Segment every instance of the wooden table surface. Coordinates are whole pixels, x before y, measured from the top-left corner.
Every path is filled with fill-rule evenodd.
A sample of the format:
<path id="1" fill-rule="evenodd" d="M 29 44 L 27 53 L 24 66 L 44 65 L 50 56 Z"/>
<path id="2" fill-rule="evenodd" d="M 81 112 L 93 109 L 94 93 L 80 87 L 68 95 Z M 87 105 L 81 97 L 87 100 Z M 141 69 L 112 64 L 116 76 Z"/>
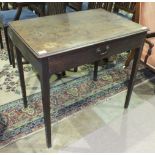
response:
<path id="1" fill-rule="evenodd" d="M 32 51 L 37 58 L 40 58 L 53 55 L 75 49 L 87 46 L 93 44 L 107 41 L 123 37 L 137 33 L 141 32 L 146 31 L 146 28 L 140 25 L 129 20 L 101 9 L 95 9 L 93 10 L 76 12 L 72 13 L 68 13 L 59 15 L 49 16 L 32 19 L 16 21 L 10 23 L 10 27 L 16 31 L 27 45 L 31 47 Z"/>

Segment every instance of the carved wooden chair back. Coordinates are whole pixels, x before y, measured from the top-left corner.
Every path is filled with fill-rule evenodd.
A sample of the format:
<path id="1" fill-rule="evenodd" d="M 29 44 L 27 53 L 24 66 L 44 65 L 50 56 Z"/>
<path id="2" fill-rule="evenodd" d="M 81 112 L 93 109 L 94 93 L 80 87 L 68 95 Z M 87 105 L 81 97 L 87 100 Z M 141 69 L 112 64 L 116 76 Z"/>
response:
<path id="1" fill-rule="evenodd" d="M 45 8 L 46 10 L 45 6 L 46 8 L 46 2 L 36 2 L 31 4 L 27 7 L 31 10 L 36 12 L 35 13 L 40 17 L 43 16 L 45 16 Z M 13 7 L 15 7 L 14 4 Z"/>
<path id="2" fill-rule="evenodd" d="M 128 13 L 131 13 L 132 14 L 132 18 L 131 18 L 134 22 L 135 18 L 136 4 L 136 2 L 115 2 L 114 5 L 113 12 L 118 13 L 119 13 L 120 10 L 122 10 Z"/>
<path id="3" fill-rule="evenodd" d="M 113 3 L 114 2 L 89 2 L 88 7 L 88 9 L 93 9 L 102 8 L 111 12 L 112 11 Z"/>
<path id="4" fill-rule="evenodd" d="M 9 9 L 8 4 L 8 2 L 3 2 L 2 5 L 2 10 L 8 10 Z"/>
<path id="5" fill-rule="evenodd" d="M 68 5 L 70 7 L 77 11 L 80 11 L 82 8 L 82 2 L 69 2 Z"/>
<path id="6" fill-rule="evenodd" d="M 121 9 L 124 10 L 128 12 L 133 13 L 135 12 L 135 8 L 136 2 L 115 2 L 114 9 L 114 11 L 118 12 L 120 8 Z"/>
<path id="7" fill-rule="evenodd" d="M 45 15 L 52 15 L 64 13 L 66 12 L 66 7 L 68 3 L 66 2 L 48 2 L 47 5 L 47 14 Z"/>

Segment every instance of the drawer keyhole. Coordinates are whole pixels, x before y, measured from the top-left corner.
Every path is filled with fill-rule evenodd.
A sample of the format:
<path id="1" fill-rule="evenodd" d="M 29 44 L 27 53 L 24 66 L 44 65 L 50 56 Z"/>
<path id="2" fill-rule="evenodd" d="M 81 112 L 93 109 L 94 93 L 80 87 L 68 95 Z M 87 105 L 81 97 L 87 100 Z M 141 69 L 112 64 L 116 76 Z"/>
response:
<path id="1" fill-rule="evenodd" d="M 107 54 L 109 49 L 110 49 L 109 45 L 107 45 L 103 51 L 99 46 L 96 50 L 96 53 L 100 55 L 104 55 Z"/>

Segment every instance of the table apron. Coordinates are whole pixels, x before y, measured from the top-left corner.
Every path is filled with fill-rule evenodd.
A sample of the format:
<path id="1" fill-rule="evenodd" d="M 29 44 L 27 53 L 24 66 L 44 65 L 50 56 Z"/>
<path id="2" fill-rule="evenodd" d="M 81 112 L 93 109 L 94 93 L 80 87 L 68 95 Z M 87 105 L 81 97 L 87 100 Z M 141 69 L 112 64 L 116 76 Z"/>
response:
<path id="1" fill-rule="evenodd" d="M 91 63 L 116 54 L 126 51 L 136 48 L 140 48 L 143 44 L 146 33 L 140 33 L 138 34 L 129 36 L 114 40 L 101 43 L 78 49 L 55 55 L 48 58 L 49 66 L 49 73 L 52 74 L 67 70 L 84 64 Z"/>

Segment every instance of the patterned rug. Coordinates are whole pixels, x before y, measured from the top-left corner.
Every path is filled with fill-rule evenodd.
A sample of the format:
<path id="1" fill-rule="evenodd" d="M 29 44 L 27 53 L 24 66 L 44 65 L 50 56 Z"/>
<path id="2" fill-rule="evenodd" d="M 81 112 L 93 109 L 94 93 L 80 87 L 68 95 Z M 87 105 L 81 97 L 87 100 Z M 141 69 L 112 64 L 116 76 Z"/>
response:
<path id="1" fill-rule="evenodd" d="M 89 65 L 80 66 L 77 73 L 75 73 L 71 70 L 67 71 L 66 76 L 60 80 L 57 80 L 55 75 L 52 76 L 50 81 L 51 85 L 51 117 L 52 123 L 61 119 L 84 108 L 89 105 L 94 104 L 100 99 L 106 98 L 126 89 L 127 84 L 131 68 L 130 66 L 128 69 L 122 69 L 127 56 L 126 52 L 116 56 L 117 57 L 114 65 L 112 61 L 105 65 L 101 65 L 99 68 L 98 77 L 97 83 L 92 80 L 93 70 L 93 65 L 89 64 Z M 25 110 L 23 107 L 23 102 L 21 98 L 21 93 L 19 80 L 17 66 L 14 70 L 9 64 L 6 50 L 4 48 L 0 53 L 0 115 L 1 119 L 0 119 L 3 124 L 6 124 L 2 130 L 0 130 L 0 148 L 18 139 L 36 131 L 44 127 L 43 113 L 42 108 L 40 89 L 40 85 L 38 80 L 36 74 L 31 65 L 25 65 L 24 70 L 26 82 L 28 101 L 29 106 Z M 152 72 L 144 68 L 141 64 L 136 78 L 136 83 L 140 83 L 146 79 L 151 78 L 155 75 Z"/>

